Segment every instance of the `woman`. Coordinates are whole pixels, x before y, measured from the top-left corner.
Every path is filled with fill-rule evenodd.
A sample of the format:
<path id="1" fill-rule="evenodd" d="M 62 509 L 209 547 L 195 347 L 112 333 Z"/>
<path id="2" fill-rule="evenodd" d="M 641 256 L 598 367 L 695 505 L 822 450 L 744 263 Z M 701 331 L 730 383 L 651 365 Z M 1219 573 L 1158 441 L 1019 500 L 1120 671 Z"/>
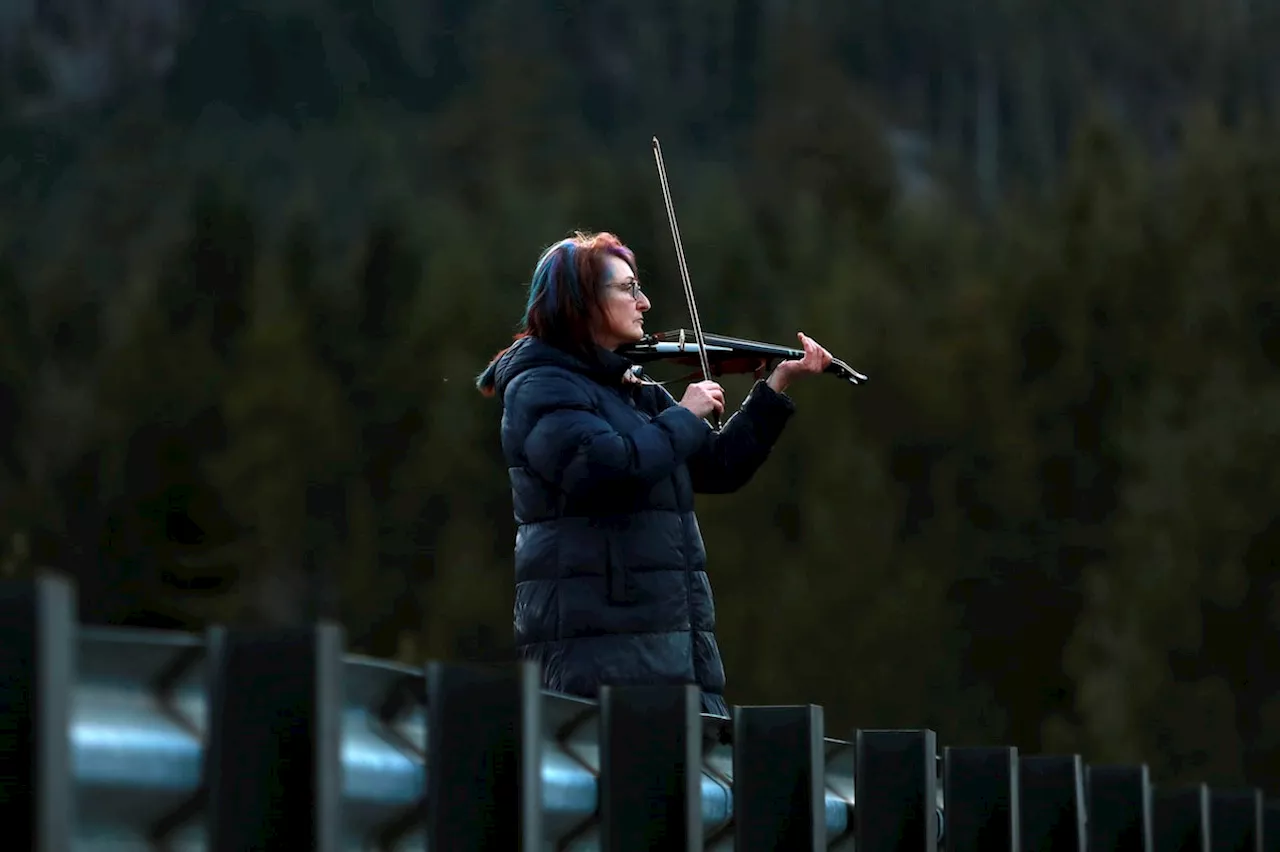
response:
<path id="1" fill-rule="evenodd" d="M 766 380 L 757 382 L 736 414 L 716 433 L 704 419 L 724 411 L 723 390 L 711 380 L 690 384 L 678 404 L 662 387 L 638 378 L 618 349 L 642 339 L 644 315 L 652 305 L 639 285 L 634 254 L 610 233 L 579 234 L 548 247 L 535 267 L 521 333 L 512 346 L 497 355 L 476 382 L 482 392 L 502 399 L 501 443 L 509 470 L 516 521 L 514 629 L 520 656 L 539 661 L 547 689 L 594 698 L 602 684 L 697 684 L 702 690 L 704 712 L 727 716 L 724 670 L 714 635 L 714 606 L 693 498 L 694 493 L 730 493 L 744 486 L 767 457 L 795 408 L 783 391 L 798 376 L 822 373 L 832 357 L 803 334 L 804 358 L 781 363 Z"/>

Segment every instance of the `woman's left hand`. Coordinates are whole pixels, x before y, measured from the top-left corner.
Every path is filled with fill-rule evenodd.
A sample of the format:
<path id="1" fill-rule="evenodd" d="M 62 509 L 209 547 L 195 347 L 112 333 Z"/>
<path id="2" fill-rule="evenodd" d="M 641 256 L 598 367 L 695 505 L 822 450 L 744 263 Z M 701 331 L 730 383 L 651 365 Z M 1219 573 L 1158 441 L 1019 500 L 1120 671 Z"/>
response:
<path id="1" fill-rule="evenodd" d="M 801 332 L 797 336 L 803 347 L 804 355 L 802 359 L 782 361 L 774 370 L 767 382 L 774 391 L 782 393 L 793 378 L 802 375 L 822 374 L 832 362 L 832 355 L 818 343 Z"/>

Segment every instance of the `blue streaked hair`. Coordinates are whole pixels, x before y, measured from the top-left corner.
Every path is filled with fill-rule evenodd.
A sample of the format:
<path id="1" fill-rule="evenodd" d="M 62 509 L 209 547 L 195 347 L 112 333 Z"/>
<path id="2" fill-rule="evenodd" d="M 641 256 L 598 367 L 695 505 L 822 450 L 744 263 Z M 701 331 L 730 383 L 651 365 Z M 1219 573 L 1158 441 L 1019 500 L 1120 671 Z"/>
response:
<path id="1" fill-rule="evenodd" d="M 634 274 L 638 274 L 634 253 L 610 232 L 585 233 L 580 231 L 547 247 L 540 256 L 534 268 L 524 313 L 515 339 L 535 337 L 577 356 L 589 363 L 596 359 L 596 349 L 591 331 L 592 315 L 601 298 L 601 287 L 608 257 L 618 257 L 628 264 Z M 497 361 L 507 350 L 503 349 L 493 357 L 488 368 L 477 378 L 477 387 L 485 394 L 493 394 L 493 368 Z"/>

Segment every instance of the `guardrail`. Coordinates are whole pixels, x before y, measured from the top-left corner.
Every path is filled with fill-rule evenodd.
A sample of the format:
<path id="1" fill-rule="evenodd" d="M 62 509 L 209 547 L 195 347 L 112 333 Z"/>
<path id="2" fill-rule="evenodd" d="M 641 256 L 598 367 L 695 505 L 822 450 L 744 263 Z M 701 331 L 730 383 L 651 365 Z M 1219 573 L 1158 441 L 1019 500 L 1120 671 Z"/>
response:
<path id="1" fill-rule="evenodd" d="M 932 730 L 857 730 L 849 740 L 826 738 L 821 706 L 737 707 L 732 720 L 702 715 L 695 687 L 614 688 L 595 703 L 543 691 L 530 665 L 485 670 L 432 662 L 422 670 L 344 653 L 342 632 L 333 625 L 290 631 L 212 630 L 204 637 L 159 631 L 81 628 L 75 621 L 75 589 L 57 576 L 0 584 L 0 846 L 42 852 L 73 850 L 504 850 L 770 850 L 1113 852 L 1246 852 L 1280 851 L 1280 802 L 1265 805 L 1258 790 L 1155 789 L 1145 766 L 1087 766 L 1078 755 L 1027 757 L 1008 747 L 938 748 Z"/>

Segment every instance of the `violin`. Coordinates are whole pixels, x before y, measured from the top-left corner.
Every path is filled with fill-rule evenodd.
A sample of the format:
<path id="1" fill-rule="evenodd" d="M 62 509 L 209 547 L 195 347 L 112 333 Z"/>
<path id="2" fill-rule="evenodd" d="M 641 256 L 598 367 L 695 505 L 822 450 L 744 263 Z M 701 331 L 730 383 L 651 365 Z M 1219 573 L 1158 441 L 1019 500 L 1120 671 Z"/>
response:
<path id="1" fill-rule="evenodd" d="M 782 360 L 801 360 L 805 356 L 802 350 L 756 341 L 724 336 L 705 332 L 700 335 L 701 345 L 693 331 L 684 329 L 647 334 L 641 341 L 620 348 L 618 352 L 637 364 L 665 361 L 692 366 L 701 366 L 705 353 L 707 366 L 704 377 L 743 374 L 754 374 L 758 377 Z M 867 381 L 868 377 L 841 360 L 834 358 L 824 371 L 857 386 Z"/>
<path id="2" fill-rule="evenodd" d="M 655 135 L 652 139 L 653 153 L 663 196 L 692 328 L 648 335 L 640 342 L 620 351 L 635 361 L 660 360 L 691 361 L 696 358 L 704 380 L 710 381 L 712 376 L 730 373 L 761 373 L 771 362 L 803 358 L 803 351 L 759 342 L 706 334 L 702 329 L 672 200 L 659 140 Z M 835 374 L 856 385 L 867 381 L 867 377 L 835 358 L 824 372 Z M 719 431 L 721 425 L 719 415 L 713 414 L 710 420 L 713 429 Z"/>

